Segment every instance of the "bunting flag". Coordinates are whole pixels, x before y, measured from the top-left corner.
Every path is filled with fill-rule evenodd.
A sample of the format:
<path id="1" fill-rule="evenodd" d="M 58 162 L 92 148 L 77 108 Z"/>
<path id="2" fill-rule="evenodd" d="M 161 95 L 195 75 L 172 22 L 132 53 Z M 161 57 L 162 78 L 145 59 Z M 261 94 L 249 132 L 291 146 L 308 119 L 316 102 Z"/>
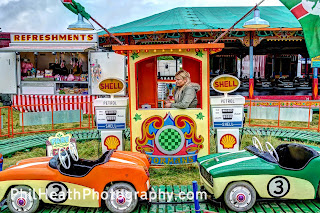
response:
<path id="1" fill-rule="evenodd" d="M 302 27 L 306 44 L 310 58 L 312 58 L 320 55 L 320 0 L 280 0 L 292 13 L 299 21 Z"/>
<path id="2" fill-rule="evenodd" d="M 67 4 L 71 4 L 72 2 L 72 0 L 60 0 L 63 2 L 61 3 Z"/>
<path id="3" fill-rule="evenodd" d="M 69 10 L 77 15 L 80 13 L 82 16 L 88 20 L 91 18 L 90 14 L 89 14 L 85 11 L 85 7 L 84 7 L 79 3 L 78 3 L 74 0 L 61 0 L 61 1 L 66 8 L 69 9 Z"/>

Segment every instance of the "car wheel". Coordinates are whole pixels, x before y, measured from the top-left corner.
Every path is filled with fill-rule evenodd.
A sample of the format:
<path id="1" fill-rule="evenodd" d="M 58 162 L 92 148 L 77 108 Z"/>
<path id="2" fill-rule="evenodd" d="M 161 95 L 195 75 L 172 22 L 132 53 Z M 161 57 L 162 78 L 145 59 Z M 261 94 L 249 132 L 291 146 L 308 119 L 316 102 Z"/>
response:
<path id="1" fill-rule="evenodd" d="M 20 212 L 27 213 L 32 213 L 36 211 L 38 209 L 39 205 L 39 198 L 38 196 L 30 187 L 26 186 L 17 186 L 15 187 L 10 189 L 10 192 L 8 193 L 7 200 L 7 205 L 10 211 L 14 213 L 22 213 Z"/>
<path id="2" fill-rule="evenodd" d="M 105 201 L 105 203 L 107 207 L 111 212 L 118 213 L 128 213 L 133 211 L 137 205 L 138 201 L 138 200 L 135 189 L 129 184 L 127 183 L 117 183 L 110 186 L 110 187 L 107 192 L 107 198 Z"/>
<path id="3" fill-rule="evenodd" d="M 226 189 L 224 195 L 224 199 L 225 203 L 231 210 L 239 212 L 246 211 L 250 209 L 254 204 L 256 200 L 256 191 L 249 183 L 241 181 L 239 182 L 235 182 L 230 184 Z"/>

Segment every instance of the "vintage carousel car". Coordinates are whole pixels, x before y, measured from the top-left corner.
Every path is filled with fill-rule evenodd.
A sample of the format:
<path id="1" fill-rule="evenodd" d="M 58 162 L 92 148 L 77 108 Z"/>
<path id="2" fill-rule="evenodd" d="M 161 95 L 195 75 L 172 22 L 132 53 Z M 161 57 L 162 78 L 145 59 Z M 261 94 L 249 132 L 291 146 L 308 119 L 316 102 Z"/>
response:
<path id="1" fill-rule="evenodd" d="M 295 87 L 299 90 L 311 90 L 310 81 L 311 80 L 307 78 L 303 78 L 295 77 L 293 83 L 294 87 Z"/>
<path id="2" fill-rule="evenodd" d="M 7 199 L 7 205 L 11 212 L 35 212 L 39 206 L 40 200 L 45 203 L 76 206 L 83 207 L 101 207 L 104 203 L 111 212 L 133 212 L 139 200 L 150 188 L 149 168 L 150 162 L 145 154 L 122 151 L 107 151 L 98 159 L 94 161 L 82 159 L 79 159 L 77 149 L 71 142 L 68 151 L 59 148 L 59 154 L 54 157 L 44 157 L 28 159 L 20 161 L 17 164 L 6 169 L 0 173 L 0 203 Z"/>
<path id="3" fill-rule="evenodd" d="M 294 87 L 293 82 L 294 81 L 291 81 L 288 79 L 280 77 L 278 80 L 277 78 L 276 85 L 278 88 L 292 88 Z"/>
<path id="4" fill-rule="evenodd" d="M 320 159 L 319 154 L 320 148 L 298 144 L 281 144 L 276 149 L 267 141 L 266 146 L 267 151 L 263 151 L 261 144 L 254 136 L 253 141 L 253 145 L 248 146 L 245 150 L 232 153 L 218 153 L 202 157 L 198 159 L 200 170 L 200 177 L 207 191 L 212 194 L 214 199 L 219 199 L 224 200 L 225 204 L 233 211 L 247 211 L 254 205 L 257 198 L 270 199 L 314 199 L 319 195 L 320 171 L 319 167 Z"/>
<path id="5" fill-rule="evenodd" d="M 254 79 L 257 81 L 255 81 L 255 85 L 257 88 L 270 89 L 268 88 L 273 89 L 272 84 L 273 83 L 269 80 L 267 79 L 263 79 L 259 78 L 258 79 Z"/>
<path id="6" fill-rule="evenodd" d="M 239 89 L 239 90 L 243 90 L 248 91 L 249 89 L 249 78 L 240 78 L 241 83 Z"/>

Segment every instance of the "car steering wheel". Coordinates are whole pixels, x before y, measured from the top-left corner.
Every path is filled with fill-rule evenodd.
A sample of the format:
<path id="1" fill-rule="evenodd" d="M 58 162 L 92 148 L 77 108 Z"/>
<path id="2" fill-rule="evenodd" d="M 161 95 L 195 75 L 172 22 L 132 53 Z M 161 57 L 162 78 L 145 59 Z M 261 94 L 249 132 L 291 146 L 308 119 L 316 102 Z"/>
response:
<path id="1" fill-rule="evenodd" d="M 69 144 L 69 148 L 70 154 L 72 158 L 74 161 L 78 161 L 79 159 L 79 157 L 77 149 L 75 143 L 70 142 Z"/>
<path id="2" fill-rule="evenodd" d="M 270 154 L 271 155 L 274 157 L 277 162 L 279 162 L 279 157 L 276 151 L 272 145 L 271 143 L 267 142 L 265 144 L 267 150 Z"/>
<path id="3" fill-rule="evenodd" d="M 61 164 L 65 169 L 69 169 L 71 165 L 70 157 L 65 149 L 66 148 L 60 148 L 58 153 L 59 157 L 59 160 Z M 68 163 L 68 164 L 66 163 L 67 161 Z"/>
<path id="4" fill-rule="evenodd" d="M 260 142 L 257 137 L 253 137 L 252 140 L 253 145 L 260 151 L 263 152 L 264 151 Z"/>

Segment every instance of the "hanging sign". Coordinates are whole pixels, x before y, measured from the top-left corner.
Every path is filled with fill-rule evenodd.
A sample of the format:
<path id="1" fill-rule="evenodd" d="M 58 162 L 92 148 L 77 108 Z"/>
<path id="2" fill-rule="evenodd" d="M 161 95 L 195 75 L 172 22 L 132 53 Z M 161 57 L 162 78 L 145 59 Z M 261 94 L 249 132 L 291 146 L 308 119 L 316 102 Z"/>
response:
<path id="1" fill-rule="evenodd" d="M 11 42 L 14 43 L 41 43 L 45 42 L 56 43 L 69 43 L 73 42 L 80 43 L 94 43 L 98 42 L 98 36 L 96 33 L 88 34 L 81 33 L 77 34 L 42 34 L 38 33 L 34 34 L 28 33 L 19 33 L 17 34 L 11 34 Z"/>
<path id="2" fill-rule="evenodd" d="M 314 68 L 320 68 L 320 56 L 318 56 L 311 59 L 311 67 Z"/>
<path id="3" fill-rule="evenodd" d="M 113 78 L 109 78 L 104 80 L 99 83 L 99 89 L 103 92 L 107 93 L 108 94 L 115 94 L 120 92 L 124 90 L 125 86 L 123 85 L 125 85 L 123 81 L 119 79 Z"/>
<path id="4" fill-rule="evenodd" d="M 222 93 L 230 93 L 236 91 L 240 86 L 240 80 L 237 78 L 231 75 L 223 74 L 225 75 L 220 75 L 215 78 L 211 81 L 211 87 L 216 91 Z"/>
<path id="5" fill-rule="evenodd" d="M 69 144 L 72 143 L 76 143 L 76 141 L 74 137 L 73 139 L 71 134 L 64 134 L 63 132 L 59 132 L 54 136 L 49 137 L 47 141 L 46 140 L 47 150 L 47 155 L 48 157 L 52 157 L 58 154 L 59 149 L 62 148 L 66 150 L 70 149 L 69 148 Z"/>

